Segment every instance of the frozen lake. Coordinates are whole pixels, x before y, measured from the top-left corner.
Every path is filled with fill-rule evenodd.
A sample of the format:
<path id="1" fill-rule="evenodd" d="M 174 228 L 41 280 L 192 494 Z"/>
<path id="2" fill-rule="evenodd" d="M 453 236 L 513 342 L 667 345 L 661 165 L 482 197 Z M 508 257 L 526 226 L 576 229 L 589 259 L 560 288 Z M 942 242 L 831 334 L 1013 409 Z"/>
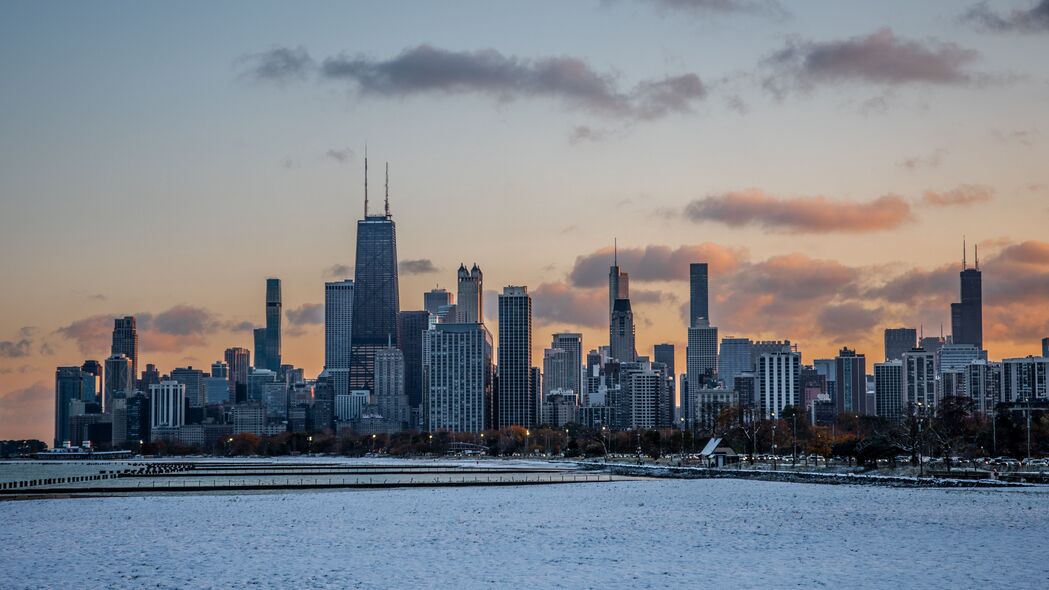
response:
<path id="1" fill-rule="evenodd" d="M 548 486 L 406 489 L 268 494 L 122 497 L 1 502 L 0 511 L 5 541 L 0 546 L 0 588 L 87 588 L 432 587 L 481 588 L 516 586 L 529 588 L 718 587 L 982 587 L 1049 588 L 1049 564 L 1045 558 L 1049 527 L 1049 489 L 999 490 L 902 489 L 867 486 L 837 486 L 733 480 L 654 480 Z"/>

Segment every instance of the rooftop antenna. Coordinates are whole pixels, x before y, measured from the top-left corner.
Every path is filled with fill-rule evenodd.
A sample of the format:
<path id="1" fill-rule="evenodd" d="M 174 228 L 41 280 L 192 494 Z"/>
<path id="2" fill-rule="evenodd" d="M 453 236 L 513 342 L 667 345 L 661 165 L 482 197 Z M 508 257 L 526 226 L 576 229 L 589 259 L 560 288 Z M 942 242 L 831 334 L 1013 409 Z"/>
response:
<path id="1" fill-rule="evenodd" d="M 920 337 L 919 344 L 924 338 L 924 327 L 922 322 L 920 325 Z"/>
<path id="2" fill-rule="evenodd" d="M 967 270 L 966 253 L 966 240 L 964 234 L 963 236 L 963 270 Z"/>
<path id="3" fill-rule="evenodd" d="M 366 219 L 368 216 L 368 168 L 367 147 L 367 143 L 365 146 L 364 169 L 364 215 Z"/>
<path id="4" fill-rule="evenodd" d="M 614 237 L 614 262 L 613 266 L 618 266 L 617 257 L 617 238 Z"/>
<path id="5" fill-rule="evenodd" d="M 388 162 L 386 162 L 385 192 L 385 215 L 388 219 L 390 217 L 389 202 L 389 169 Z"/>
<path id="6" fill-rule="evenodd" d="M 979 270 L 978 246 L 978 243 L 974 245 L 975 259 L 975 270 Z"/>

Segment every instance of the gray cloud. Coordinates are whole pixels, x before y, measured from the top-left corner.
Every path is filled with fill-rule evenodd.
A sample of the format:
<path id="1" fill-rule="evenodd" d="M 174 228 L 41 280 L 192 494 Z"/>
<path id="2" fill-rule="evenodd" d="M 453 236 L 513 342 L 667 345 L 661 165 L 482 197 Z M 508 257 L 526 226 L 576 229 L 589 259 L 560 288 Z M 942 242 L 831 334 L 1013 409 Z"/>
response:
<path id="1" fill-rule="evenodd" d="M 52 432 L 54 421 L 54 382 L 39 381 L 25 388 L 0 393 L 0 424 L 4 425 L 3 438 L 12 439 L 47 438 L 46 433 Z"/>
<path id="2" fill-rule="evenodd" d="M 562 282 L 544 283 L 530 291 L 533 301 L 533 316 L 536 322 L 541 325 L 558 324 L 596 328 L 607 327 L 608 317 L 608 305 L 607 292 L 600 289 L 574 287 Z"/>
<path id="3" fill-rule="evenodd" d="M 399 264 L 399 270 L 401 274 L 409 275 L 435 273 L 440 270 L 428 259 L 413 259 L 411 260 L 402 260 Z"/>
<path id="4" fill-rule="evenodd" d="M 240 322 L 232 322 L 227 325 L 227 329 L 233 332 L 252 332 L 255 327 L 254 323 L 247 321 L 242 321 Z"/>
<path id="5" fill-rule="evenodd" d="M 871 308 L 855 302 L 824 305 L 817 315 L 816 320 L 821 331 L 825 334 L 833 336 L 835 342 L 841 343 L 866 336 L 885 323 L 884 310 L 880 308 Z"/>
<path id="6" fill-rule="evenodd" d="M 947 149 L 939 148 L 929 155 L 921 156 L 922 155 L 908 157 L 898 163 L 899 166 L 910 170 L 914 170 L 924 168 L 936 168 L 941 165 L 943 157 L 947 154 Z"/>
<path id="7" fill-rule="evenodd" d="M 642 2 L 653 5 L 661 10 L 701 15 L 739 13 L 761 14 L 777 18 L 785 18 L 790 15 L 784 7 L 774 0 L 639 0 Z"/>
<path id="8" fill-rule="evenodd" d="M 339 163 L 345 163 L 351 160 L 355 157 L 355 152 L 349 148 L 336 149 L 329 149 L 325 152 L 325 156 Z"/>
<path id="9" fill-rule="evenodd" d="M 389 97 L 433 93 L 486 95 L 503 102 L 526 97 L 544 97 L 560 99 L 568 106 L 600 114 L 648 120 L 674 113 L 690 112 L 692 104 L 704 98 L 707 92 L 699 77 L 692 73 L 641 82 L 629 91 L 622 91 L 613 75 L 597 73 L 585 61 L 572 57 L 552 57 L 529 59 L 507 56 L 493 49 L 470 51 L 452 51 L 421 44 L 403 51 L 394 58 L 382 60 L 344 54 L 324 60 L 320 72 L 324 78 L 351 82 L 360 94 Z"/>
<path id="10" fill-rule="evenodd" d="M 577 257 L 569 274 L 569 283 L 576 287 L 595 287 L 607 284 L 609 267 L 616 256 L 622 269 L 629 272 L 631 281 L 641 282 L 650 281 L 687 281 L 690 262 L 707 262 L 714 273 L 724 273 L 737 268 L 746 256 L 745 251 L 708 242 L 696 245 L 688 245 L 672 248 L 661 245 L 650 245 L 640 248 L 621 248 L 614 255 L 612 247 L 603 248 L 591 253 Z"/>
<path id="11" fill-rule="evenodd" d="M 868 202 L 857 202 L 833 200 L 820 196 L 808 196 L 784 198 L 776 197 L 758 190 L 751 189 L 693 200 L 684 209 L 685 218 L 697 223 L 708 221 L 720 222 L 732 227 L 753 225 L 788 233 L 822 233 L 837 232 L 854 233 L 875 231 L 896 228 L 911 219 L 911 206 L 902 198 L 895 195 L 886 195 Z"/>
<path id="12" fill-rule="evenodd" d="M 940 192 L 930 191 L 925 192 L 923 196 L 923 202 L 928 205 L 937 206 L 965 206 L 990 201 L 993 197 L 994 191 L 990 187 L 979 185 L 962 185 L 954 189 L 947 191 Z"/>
<path id="13" fill-rule="evenodd" d="M 963 84 L 972 81 L 974 75 L 966 68 L 980 56 L 977 52 L 951 43 L 909 40 L 897 37 L 890 28 L 884 28 L 869 35 L 841 40 L 819 42 L 795 38 L 788 42 L 785 47 L 768 57 L 764 63 L 775 72 L 765 80 L 765 87 L 781 96 L 791 89 L 807 89 L 821 83 L 861 82 L 892 86 L 917 83 L 936 84 Z"/>
<path id="14" fill-rule="evenodd" d="M 159 313 L 154 316 L 150 314 L 140 314 L 137 318 L 137 324 L 140 329 L 147 330 L 154 330 L 162 334 L 177 336 L 202 335 L 215 330 L 219 326 L 215 316 L 209 311 L 203 308 L 186 305 L 177 305 L 167 310 Z"/>
<path id="15" fill-rule="evenodd" d="M 984 30 L 996 32 L 1041 33 L 1049 32 L 1049 0 L 1041 0 L 1028 9 L 1017 9 L 1007 13 L 1002 13 L 991 9 L 986 2 L 977 3 L 968 9 L 962 16 L 962 20 L 971 23 Z"/>
<path id="16" fill-rule="evenodd" d="M 315 325 L 324 323 L 324 305 L 320 303 L 312 304 L 308 303 L 296 308 L 290 308 L 286 310 L 286 316 L 290 323 L 297 325 Z"/>
<path id="17" fill-rule="evenodd" d="M 281 47 L 276 47 L 270 50 L 245 56 L 238 60 L 243 67 L 242 76 L 260 81 L 281 84 L 297 81 L 304 80 L 316 69 L 316 64 L 305 49 L 300 46 L 295 48 Z"/>
<path id="18" fill-rule="evenodd" d="M 28 356 L 32 353 L 33 341 L 33 336 L 37 330 L 31 327 L 24 327 L 19 330 L 19 335 L 15 340 L 5 341 L 0 341 L 0 358 L 20 358 Z"/>
<path id="19" fill-rule="evenodd" d="M 602 130 L 593 128 L 589 126 L 575 126 L 569 135 L 569 142 L 574 145 L 585 142 L 599 142 L 604 140 L 607 134 Z"/>
<path id="20" fill-rule="evenodd" d="M 341 264 L 335 264 L 324 269 L 323 275 L 327 278 L 335 278 L 339 279 L 348 278 L 352 278 L 354 270 L 352 266 Z"/>

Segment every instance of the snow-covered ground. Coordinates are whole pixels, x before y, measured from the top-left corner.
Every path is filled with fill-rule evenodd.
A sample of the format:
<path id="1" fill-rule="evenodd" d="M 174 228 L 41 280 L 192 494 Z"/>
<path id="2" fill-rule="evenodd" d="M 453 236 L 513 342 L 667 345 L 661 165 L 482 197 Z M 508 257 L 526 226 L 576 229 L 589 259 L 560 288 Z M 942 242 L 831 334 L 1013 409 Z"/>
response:
<path id="1" fill-rule="evenodd" d="M 1 502 L 0 588 L 388 588 L 521 588 L 749 587 L 1049 588 L 1049 566 L 1045 554 L 1049 517 L 1049 489 L 991 490 L 904 489 L 863 486 L 834 486 L 735 480 L 654 480 L 611 483 L 515 487 L 401 489 L 318 493 L 128 497 Z"/>

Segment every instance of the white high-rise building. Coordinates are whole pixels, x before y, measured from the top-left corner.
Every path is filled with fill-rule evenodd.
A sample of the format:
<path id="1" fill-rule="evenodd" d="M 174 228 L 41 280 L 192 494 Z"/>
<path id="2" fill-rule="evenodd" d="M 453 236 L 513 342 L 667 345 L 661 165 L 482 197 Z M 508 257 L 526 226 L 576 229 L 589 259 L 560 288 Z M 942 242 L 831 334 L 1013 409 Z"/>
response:
<path id="1" fill-rule="evenodd" d="M 918 404 L 930 411 L 935 410 L 937 400 L 935 376 L 936 376 L 935 353 L 920 348 L 916 348 L 903 354 L 903 370 L 902 395 L 900 409 L 901 415 L 906 415 Z"/>
<path id="2" fill-rule="evenodd" d="M 1049 400 L 1049 358 L 1029 356 L 1021 358 L 1009 358 L 1002 361 L 1001 399 L 1010 403 L 1029 401 L 1033 402 Z"/>
<path id="3" fill-rule="evenodd" d="M 424 369 L 426 387 L 423 400 L 424 424 L 427 431 L 480 432 L 485 429 L 491 419 L 492 387 L 492 337 L 482 323 L 458 324 L 438 324 L 424 334 Z"/>
<path id="4" fill-rule="evenodd" d="M 944 344 L 940 349 L 937 354 L 939 360 L 938 366 L 941 377 L 945 372 L 963 370 L 972 362 L 981 358 L 981 351 L 975 344 Z"/>
<path id="5" fill-rule="evenodd" d="M 784 408 L 788 406 L 797 407 L 800 402 L 800 374 L 801 354 L 796 352 L 766 352 L 756 358 L 757 406 L 761 416 L 766 419 L 781 415 Z"/>
<path id="6" fill-rule="evenodd" d="M 176 428 L 185 425 L 186 388 L 184 384 L 171 380 L 166 380 L 150 386 L 150 398 L 151 428 Z"/>
<path id="7" fill-rule="evenodd" d="M 349 373 L 351 362 L 351 349 L 353 318 L 353 306 L 355 290 L 354 280 L 347 280 L 325 283 L 325 367 L 333 381 L 335 394 L 349 393 Z"/>
<path id="8" fill-rule="evenodd" d="M 553 388 L 565 388 L 570 389 L 577 395 L 577 400 L 582 398 L 583 391 L 582 380 L 582 366 L 583 362 L 582 341 L 582 333 L 553 333 L 551 348 L 564 350 L 567 355 L 567 372 L 564 376 L 564 382 L 555 383 Z"/>
<path id="9" fill-rule="evenodd" d="M 353 420 L 359 417 L 364 407 L 369 403 L 370 393 L 368 390 L 354 390 L 348 393 L 335 395 L 335 416 L 337 421 L 341 422 L 345 422 Z"/>
<path id="10" fill-rule="evenodd" d="M 704 376 L 716 376 L 718 363 L 718 329 L 710 325 L 706 319 L 697 318 L 692 326 L 688 328 L 687 335 L 686 360 L 686 373 L 689 386 L 688 395 L 705 387 L 712 387 L 713 383 L 705 381 Z M 682 402 L 682 411 L 685 422 L 691 424 L 696 419 L 692 412 L 695 405 L 689 397 L 683 395 Z"/>
<path id="11" fill-rule="evenodd" d="M 966 367 L 966 394 L 973 399 L 976 411 L 985 416 L 990 415 L 994 412 L 997 404 L 1003 401 L 1001 396 L 1002 378 L 1002 364 L 990 362 L 983 360 L 976 360 Z"/>

